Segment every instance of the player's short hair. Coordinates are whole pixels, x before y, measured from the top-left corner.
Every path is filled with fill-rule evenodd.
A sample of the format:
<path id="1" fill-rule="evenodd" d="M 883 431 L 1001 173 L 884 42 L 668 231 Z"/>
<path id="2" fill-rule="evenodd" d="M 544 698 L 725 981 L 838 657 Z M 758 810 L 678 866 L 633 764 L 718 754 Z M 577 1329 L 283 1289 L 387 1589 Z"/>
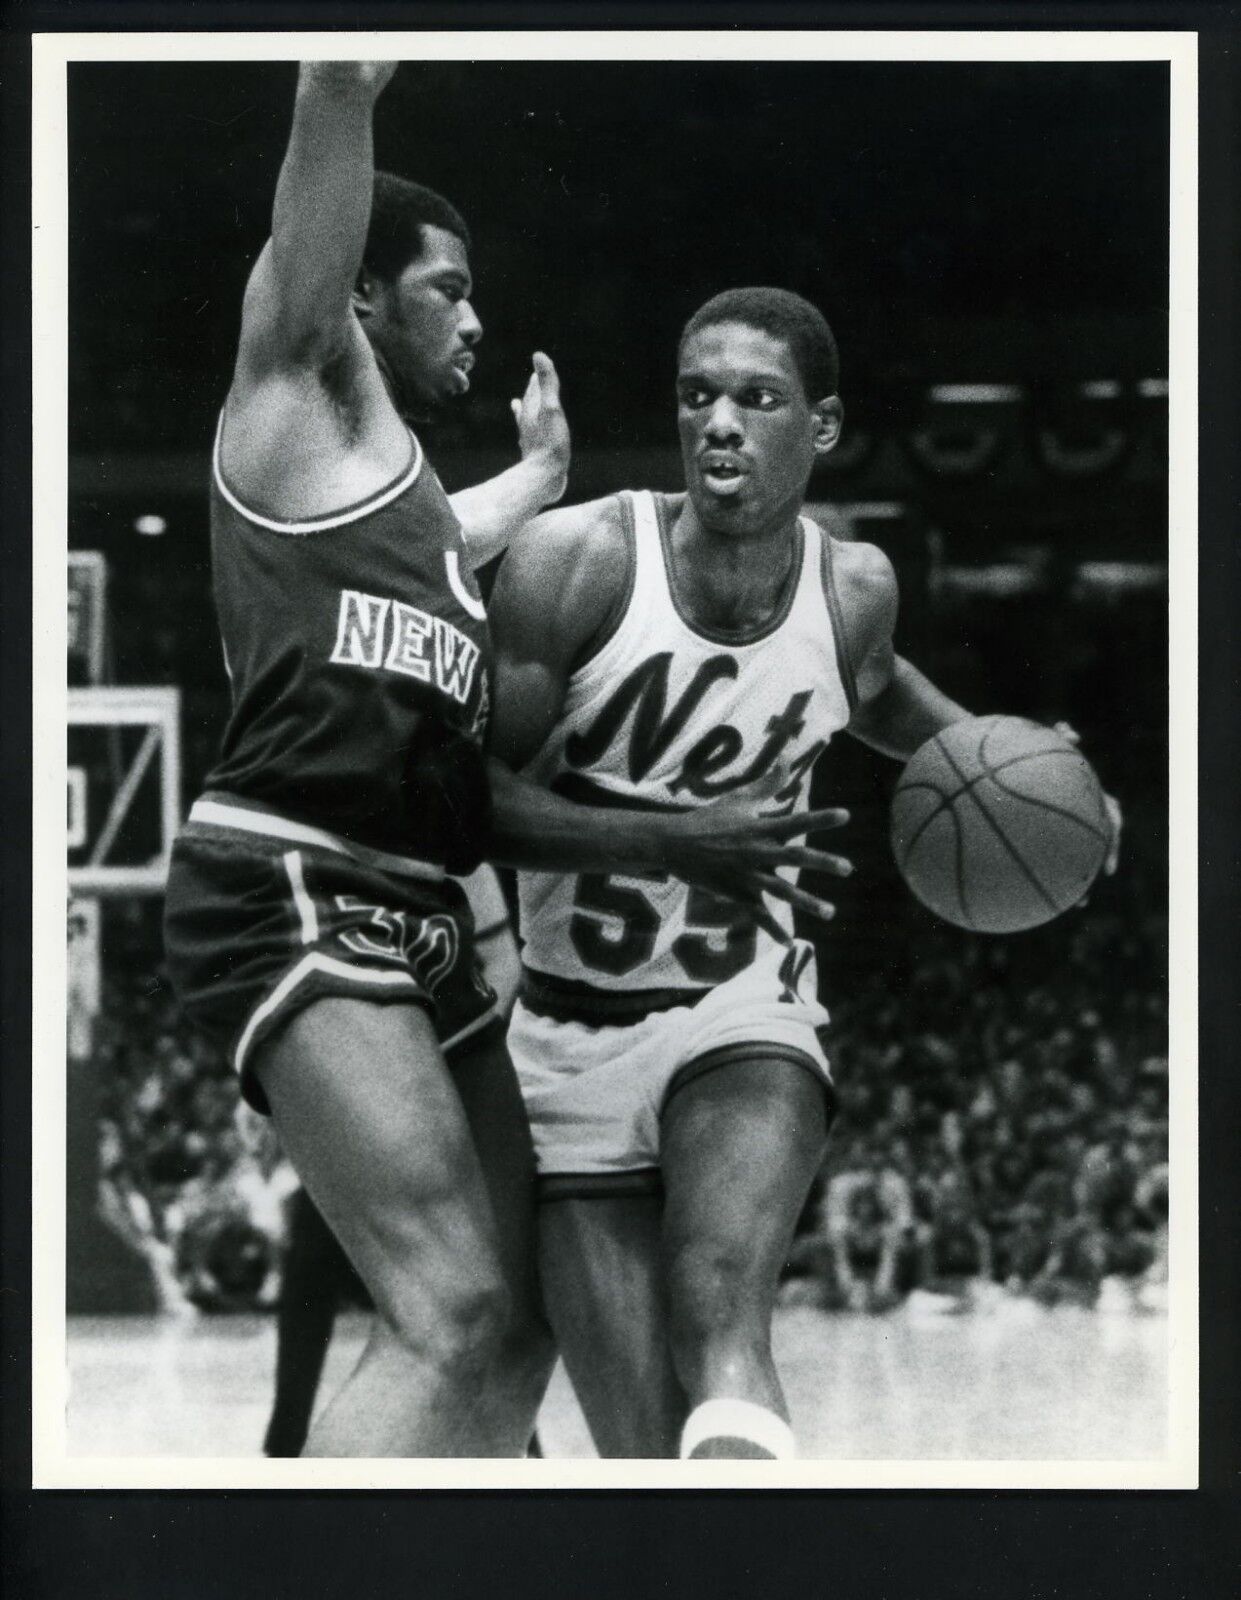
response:
<path id="1" fill-rule="evenodd" d="M 713 297 L 697 310 L 683 328 L 678 353 L 690 336 L 705 328 L 728 322 L 740 323 L 779 338 L 790 347 L 809 400 L 814 402 L 837 394 L 839 386 L 839 354 L 834 334 L 822 313 L 797 293 L 774 287 L 747 287 L 727 290 Z"/>
<path id="2" fill-rule="evenodd" d="M 434 226 L 457 236 L 468 249 L 472 244 L 467 224 L 453 205 L 436 191 L 415 182 L 384 171 L 377 171 L 374 178 L 372 208 L 362 263 L 369 272 L 388 282 L 394 281 L 424 250 L 423 226 Z"/>

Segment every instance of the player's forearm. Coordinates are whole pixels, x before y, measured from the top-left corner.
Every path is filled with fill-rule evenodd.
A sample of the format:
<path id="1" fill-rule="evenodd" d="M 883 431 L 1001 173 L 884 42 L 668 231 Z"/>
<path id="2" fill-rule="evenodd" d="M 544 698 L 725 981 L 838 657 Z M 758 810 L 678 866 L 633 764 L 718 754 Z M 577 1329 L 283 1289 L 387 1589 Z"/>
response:
<path id="1" fill-rule="evenodd" d="M 485 482 L 458 492 L 450 497 L 450 502 L 462 528 L 469 557 L 475 568 L 481 566 L 505 549 L 521 528 L 541 511 L 556 501 L 563 490 L 563 473 L 558 464 L 540 457 L 529 456 Z"/>
<path id="2" fill-rule="evenodd" d="M 969 716 L 968 711 L 941 691 L 907 660 L 897 656 L 889 683 L 876 697 L 859 708 L 849 724 L 849 732 L 880 752 L 900 761 L 906 760 L 925 742 L 946 727 Z"/>
<path id="3" fill-rule="evenodd" d="M 271 260 L 280 321 L 289 337 L 312 336 L 336 320 L 343 323 L 361 265 L 371 211 L 374 168 L 372 127 L 374 104 L 394 69 L 393 63 L 309 62 L 300 67 L 290 140 L 279 177 L 273 211 Z"/>
<path id="4" fill-rule="evenodd" d="M 520 869 L 571 872 L 579 871 L 664 870 L 671 850 L 666 817 L 585 807 L 566 800 L 516 774 L 501 761 L 489 761 L 493 815 L 487 858 L 497 863 Z"/>

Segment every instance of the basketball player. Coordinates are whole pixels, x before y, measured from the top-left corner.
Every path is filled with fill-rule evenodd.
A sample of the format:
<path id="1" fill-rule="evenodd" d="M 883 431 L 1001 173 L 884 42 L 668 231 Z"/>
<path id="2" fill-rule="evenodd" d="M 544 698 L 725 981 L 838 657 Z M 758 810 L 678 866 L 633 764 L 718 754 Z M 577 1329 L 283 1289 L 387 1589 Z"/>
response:
<path id="1" fill-rule="evenodd" d="M 472 871 L 487 848 L 519 865 L 576 869 L 669 866 L 711 884 L 732 883 L 757 906 L 776 864 L 819 854 L 783 844 L 805 821 L 755 824 L 732 807 L 694 818 L 655 818 L 618 836 L 609 819 L 533 789 L 479 752 L 489 724 L 490 641 L 460 524 L 407 419 L 468 390 L 481 326 L 472 308 L 467 227 L 442 196 L 373 172 L 372 115 L 395 64 L 318 62 L 301 67 L 290 139 L 277 186 L 272 232 L 246 288 L 237 361 L 216 436 L 212 498 L 213 578 L 234 704 L 219 760 L 175 848 L 165 908 L 169 969 L 186 1009 L 229 1050 L 249 1102 L 273 1115 L 282 1145 L 377 1306 L 373 1334 L 353 1375 L 311 1428 L 308 1455 L 523 1455 L 545 1376 L 544 1336 L 535 1310 L 529 1133 L 492 993 L 475 969 L 466 897 L 445 875 Z M 522 409 L 548 415 L 549 434 L 532 418 L 528 456 L 482 498 L 501 505 L 500 527 L 556 497 L 564 483 L 553 369 L 539 361 Z"/>
<path id="2" fill-rule="evenodd" d="M 778 937 L 733 905 L 657 873 L 518 874 L 525 971 L 509 1038 L 531 1121 L 540 1174 L 540 1263 L 549 1314 L 599 1451 L 606 1456 L 788 1457 L 794 1446 L 770 1345 L 771 1310 L 797 1219 L 823 1156 L 833 1105 L 812 948 L 794 938 L 787 906 L 768 906 Z M 804 806 L 812 768 L 834 734 L 846 730 L 899 759 L 966 713 L 892 650 L 898 591 L 890 563 L 875 546 L 833 541 L 800 512 L 813 464 L 836 445 L 842 422 L 836 343 L 821 313 L 788 291 L 744 288 L 717 296 L 692 316 L 681 339 L 676 387 L 685 494 L 626 493 L 543 515 L 517 538 L 502 564 L 491 608 L 497 648 L 497 752 L 541 783 L 612 813 L 619 831 L 646 813 L 698 807 L 730 794 L 763 815 L 785 815 Z"/>

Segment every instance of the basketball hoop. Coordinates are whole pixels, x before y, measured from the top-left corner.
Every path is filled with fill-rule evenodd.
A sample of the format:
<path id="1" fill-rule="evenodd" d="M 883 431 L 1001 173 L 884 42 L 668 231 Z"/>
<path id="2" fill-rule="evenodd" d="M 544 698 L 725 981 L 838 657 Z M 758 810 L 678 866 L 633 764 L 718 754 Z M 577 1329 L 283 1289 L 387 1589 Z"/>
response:
<path id="1" fill-rule="evenodd" d="M 104 686 L 108 671 L 107 563 L 100 551 L 70 552 L 68 574 L 68 721 L 66 793 L 66 847 L 68 852 L 66 1102 L 66 1308 L 71 1312 L 155 1311 L 162 1302 L 149 1259 L 100 1213 L 99 1100 L 98 1064 L 93 1057 L 94 1027 L 103 999 L 103 897 L 161 895 L 180 814 L 180 698 L 177 689 Z"/>

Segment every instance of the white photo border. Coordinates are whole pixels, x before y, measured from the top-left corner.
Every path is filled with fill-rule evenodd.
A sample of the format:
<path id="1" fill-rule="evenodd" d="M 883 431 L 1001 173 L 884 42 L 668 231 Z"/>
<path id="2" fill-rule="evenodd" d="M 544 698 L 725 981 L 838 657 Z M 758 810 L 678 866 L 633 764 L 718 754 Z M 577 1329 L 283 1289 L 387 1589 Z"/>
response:
<path id="1" fill-rule="evenodd" d="M 1194 32 L 814 31 L 236 33 L 238 32 L 35 34 L 32 40 L 34 904 L 32 909 L 33 1199 L 32 1472 L 34 1489 L 1193 1489 L 1198 1483 L 1197 951 L 1198 36 Z M 61 819 L 66 778 L 65 583 L 67 553 L 68 232 L 67 66 L 73 62 L 293 61 L 308 58 L 581 61 L 1167 61 L 1170 73 L 1169 541 L 1170 691 L 1170 1288 L 1167 1452 L 1160 1460 L 806 1460 L 789 1462 L 289 1460 L 69 1455 L 66 1420 L 69 1387 L 65 1314 L 65 943 L 62 907 L 68 891 Z"/>

